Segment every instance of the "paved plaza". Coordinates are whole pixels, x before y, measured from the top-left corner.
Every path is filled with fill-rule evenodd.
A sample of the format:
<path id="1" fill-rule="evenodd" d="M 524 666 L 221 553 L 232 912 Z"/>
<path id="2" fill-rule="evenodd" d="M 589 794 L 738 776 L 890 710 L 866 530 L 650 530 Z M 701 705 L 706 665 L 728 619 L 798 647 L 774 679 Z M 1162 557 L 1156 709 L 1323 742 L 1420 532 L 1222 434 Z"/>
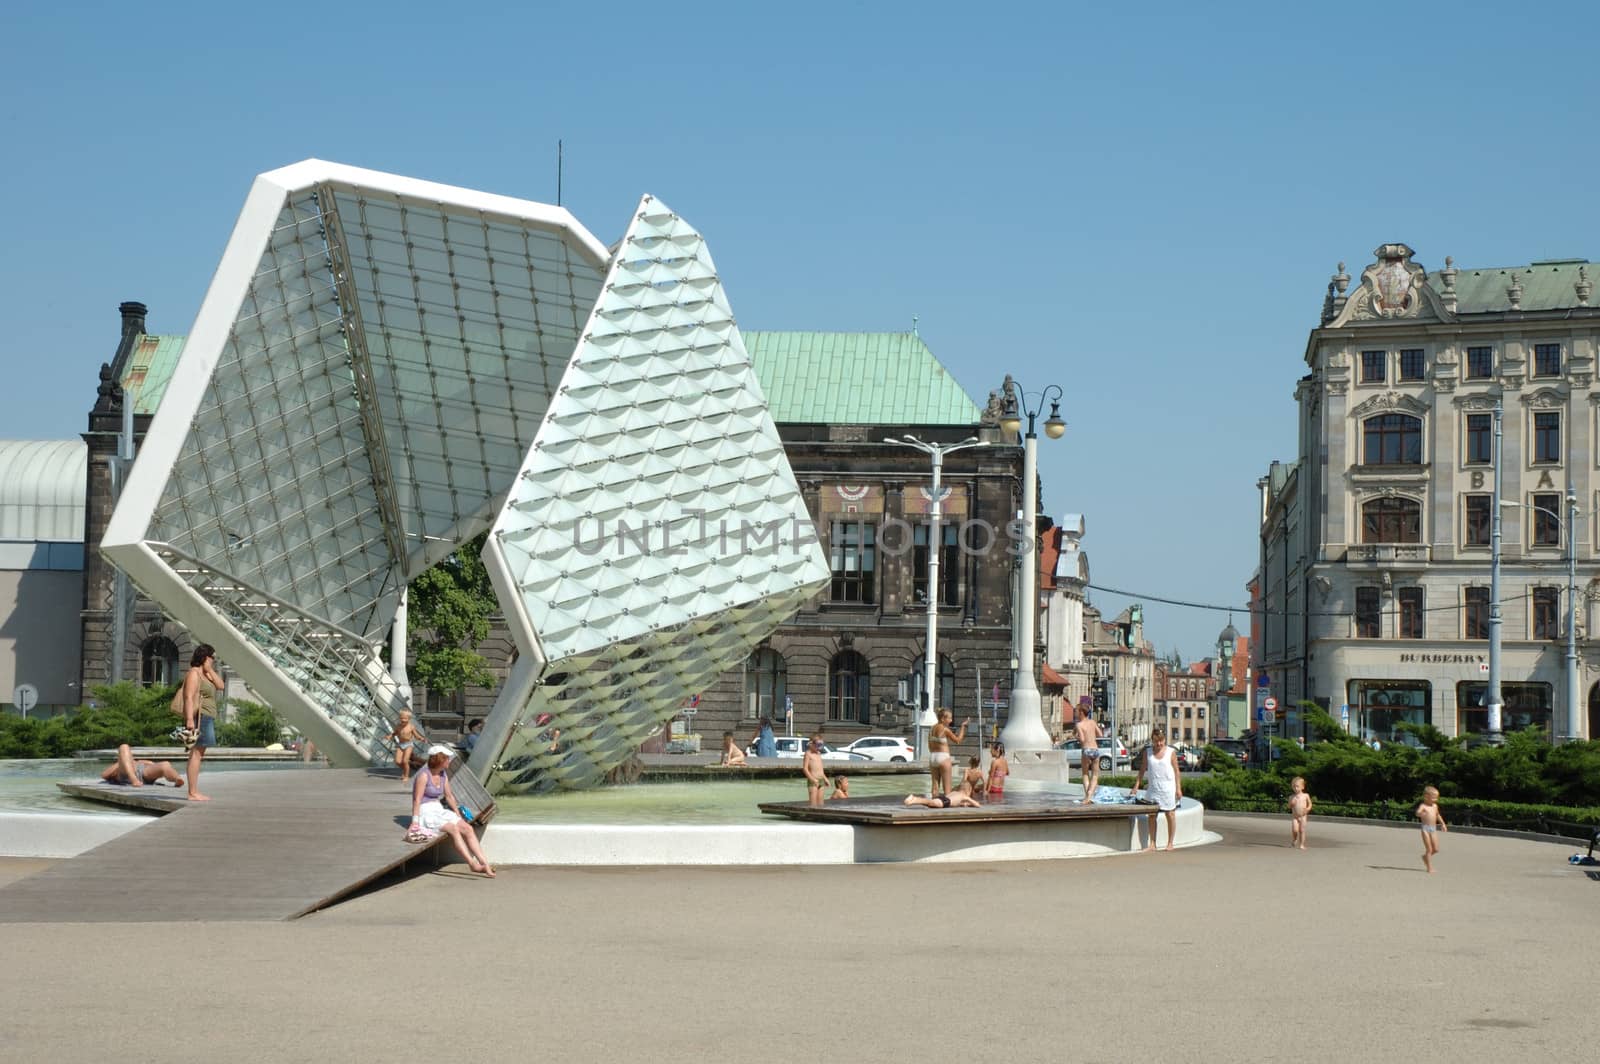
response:
<path id="1" fill-rule="evenodd" d="M 615 870 L 506 868 L 493 883 L 446 869 L 386 886 L 296 923 L 21 925 L 6 926 L 0 1061 L 389 1061 L 417 1056 L 485 1061 L 892 1061 L 926 1059 L 1041 1060 L 1397 1061 L 1590 1059 L 1599 1030 L 1593 957 L 1600 940 L 1600 877 L 1566 864 L 1572 845 L 1451 833 L 1431 878 L 1421 871 L 1417 831 L 1314 820 L 1311 851 L 1290 851 L 1286 821 L 1214 817 L 1225 842 L 1169 854 L 1014 864 Z M 44 863 L 0 859 L 0 884 Z"/>

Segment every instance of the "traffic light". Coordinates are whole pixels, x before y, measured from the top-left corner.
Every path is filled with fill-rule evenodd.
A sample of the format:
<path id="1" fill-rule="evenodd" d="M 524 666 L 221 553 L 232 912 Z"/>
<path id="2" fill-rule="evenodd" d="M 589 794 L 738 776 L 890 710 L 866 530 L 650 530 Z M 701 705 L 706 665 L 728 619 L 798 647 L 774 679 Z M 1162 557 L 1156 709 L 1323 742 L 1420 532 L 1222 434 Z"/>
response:
<path id="1" fill-rule="evenodd" d="M 1108 709 L 1107 686 L 1105 678 L 1094 679 L 1091 685 L 1093 696 L 1093 704 L 1097 714 L 1103 713 Z"/>

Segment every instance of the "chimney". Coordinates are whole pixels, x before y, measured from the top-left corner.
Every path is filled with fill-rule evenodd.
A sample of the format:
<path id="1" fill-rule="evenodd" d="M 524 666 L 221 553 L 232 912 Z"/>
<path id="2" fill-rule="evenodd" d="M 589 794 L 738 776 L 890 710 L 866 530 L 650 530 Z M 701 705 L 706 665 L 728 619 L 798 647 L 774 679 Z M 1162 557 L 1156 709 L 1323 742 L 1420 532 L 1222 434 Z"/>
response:
<path id="1" fill-rule="evenodd" d="M 135 301 L 125 301 L 118 306 L 122 319 L 122 334 L 125 340 L 130 337 L 144 332 L 146 317 L 148 309 L 145 304 Z"/>
<path id="2" fill-rule="evenodd" d="M 135 342 L 138 336 L 145 331 L 147 308 L 144 303 L 133 301 L 125 301 L 118 306 L 122 322 L 121 335 L 114 357 L 110 365 L 112 383 L 118 386 L 118 397 L 115 402 L 120 403 L 120 383 L 125 375 Z"/>

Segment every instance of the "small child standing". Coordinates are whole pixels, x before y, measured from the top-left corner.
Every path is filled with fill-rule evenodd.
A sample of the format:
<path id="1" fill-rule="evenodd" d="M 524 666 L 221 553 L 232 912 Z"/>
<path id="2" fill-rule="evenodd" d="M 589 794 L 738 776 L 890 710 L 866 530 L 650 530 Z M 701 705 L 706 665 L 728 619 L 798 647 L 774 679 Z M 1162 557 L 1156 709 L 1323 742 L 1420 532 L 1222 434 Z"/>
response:
<path id="1" fill-rule="evenodd" d="M 821 806 L 824 802 L 824 790 L 828 784 L 822 757 L 823 742 L 820 733 L 815 733 L 811 737 L 802 761 L 803 773 L 807 782 L 808 796 L 808 804 L 812 806 Z"/>
<path id="2" fill-rule="evenodd" d="M 1291 794 L 1288 805 L 1291 816 L 1291 848 L 1297 845 L 1300 850 L 1306 850 L 1306 832 L 1308 817 L 1312 807 L 1312 800 L 1305 790 L 1306 785 L 1303 777 L 1295 776 L 1291 783 Z"/>
<path id="3" fill-rule="evenodd" d="M 972 755 L 969 759 L 968 766 L 964 772 L 963 777 L 958 789 L 975 799 L 984 792 L 986 780 L 981 768 L 981 758 L 977 755 Z"/>
<path id="4" fill-rule="evenodd" d="M 1437 855 L 1439 848 L 1437 839 L 1438 833 L 1448 829 L 1438 805 L 1439 792 L 1435 787 L 1429 786 L 1424 789 L 1422 801 L 1414 812 L 1420 823 L 1424 848 L 1423 855 L 1423 862 L 1429 874 L 1433 873 L 1432 857 Z"/>

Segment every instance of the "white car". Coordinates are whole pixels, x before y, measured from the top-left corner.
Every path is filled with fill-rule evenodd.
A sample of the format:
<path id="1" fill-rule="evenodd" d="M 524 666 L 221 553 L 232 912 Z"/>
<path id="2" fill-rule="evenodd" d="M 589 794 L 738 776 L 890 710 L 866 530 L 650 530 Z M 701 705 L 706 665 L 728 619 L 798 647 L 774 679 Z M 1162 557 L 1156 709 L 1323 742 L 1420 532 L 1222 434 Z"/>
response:
<path id="1" fill-rule="evenodd" d="M 778 736 L 775 740 L 777 758 L 791 758 L 798 759 L 803 757 L 809 738 L 800 736 Z M 848 761 L 865 761 L 872 760 L 864 754 L 842 749 L 833 748 L 823 743 L 822 760 L 831 762 Z M 755 744 L 751 742 L 746 751 L 749 756 L 755 756 Z"/>
<path id="2" fill-rule="evenodd" d="M 902 737 L 880 736 L 867 736 L 858 739 L 844 746 L 842 750 L 861 754 L 874 761 L 882 761 L 902 763 L 909 762 L 915 759 L 915 750 L 909 741 Z"/>
<path id="3" fill-rule="evenodd" d="M 1127 768 L 1130 764 L 1130 753 L 1125 745 L 1109 736 L 1102 736 L 1098 739 L 1099 767 L 1101 771 L 1111 771 L 1115 768 Z M 1078 739 L 1072 738 L 1061 743 L 1058 748 L 1064 752 L 1064 759 L 1067 764 L 1074 767 L 1081 767 L 1082 756 L 1081 745 Z"/>

